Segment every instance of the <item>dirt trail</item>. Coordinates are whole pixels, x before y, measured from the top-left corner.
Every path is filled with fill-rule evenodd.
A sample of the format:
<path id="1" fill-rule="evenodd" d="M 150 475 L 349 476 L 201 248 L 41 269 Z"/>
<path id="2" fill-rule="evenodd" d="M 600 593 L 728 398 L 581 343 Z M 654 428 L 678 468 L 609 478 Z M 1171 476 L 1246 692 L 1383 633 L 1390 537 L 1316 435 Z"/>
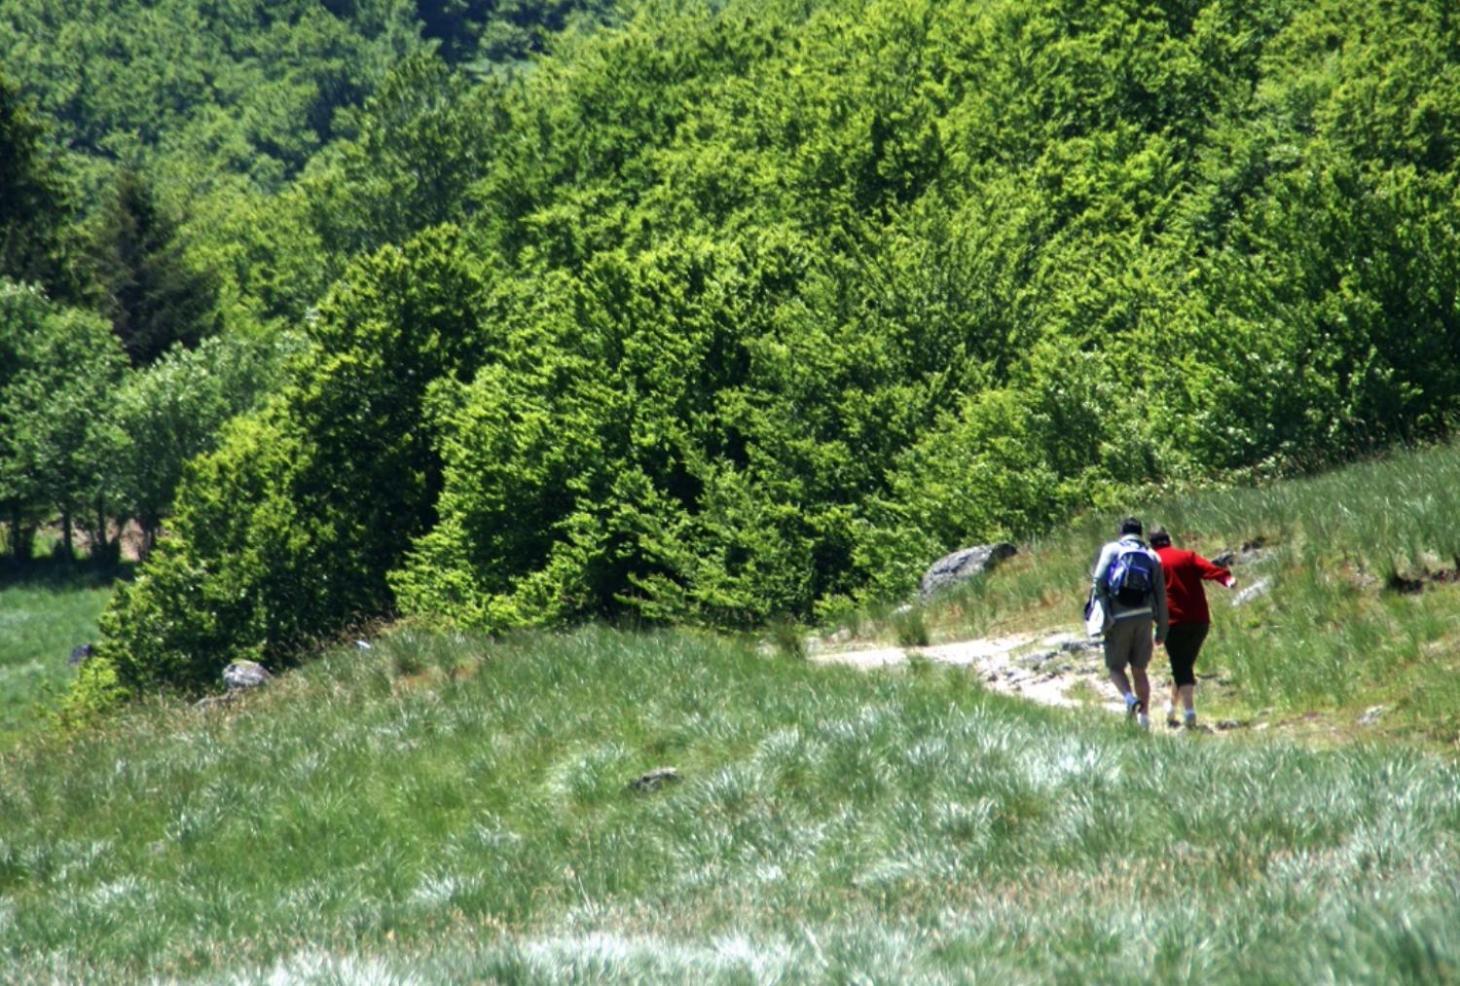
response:
<path id="1" fill-rule="evenodd" d="M 1104 709 L 1113 714 L 1124 715 L 1124 706 L 1107 678 L 1100 642 L 1088 640 L 1083 632 L 1051 629 L 1040 631 L 982 638 L 918 647 L 884 647 L 860 649 L 814 638 L 808 641 L 810 663 L 837 664 L 865 670 L 894 667 L 917 659 L 967 668 L 990 690 L 1050 706 Z M 1376 704 L 1349 722 L 1341 715 L 1310 710 L 1273 719 L 1267 709 L 1252 719 L 1205 719 L 1195 730 L 1202 734 L 1231 736 L 1243 732 L 1263 733 L 1268 730 L 1294 738 L 1327 744 L 1360 736 L 1380 722 L 1388 708 Z M 1158 649 L 1152 665 L 1153 727 L 1165 732 L 1164 717 L 1169 678 L 1163 650 Z M 1222 688 L 1223 675 L 1196 672 L 1205 688 Z"/>
<path id="2" fill-rule="evenodd" d="M 819 650 L 808 656 L 811 663 L 840 664 L 866 670 L 898 665 L 917 659 L 964 667 L 981 679 L 990 690 L 1017 696 L 1043 704 L 1064 707 L 1103 707 L 1114 713 L 1123 713 L 1125 708 L 1106 677 L 1100 643 L 1089 641 L 1081 632 L 1047 630 L 1038 632 L 975 639 L 920 647 L 888 647 L 872 649 Z"/>

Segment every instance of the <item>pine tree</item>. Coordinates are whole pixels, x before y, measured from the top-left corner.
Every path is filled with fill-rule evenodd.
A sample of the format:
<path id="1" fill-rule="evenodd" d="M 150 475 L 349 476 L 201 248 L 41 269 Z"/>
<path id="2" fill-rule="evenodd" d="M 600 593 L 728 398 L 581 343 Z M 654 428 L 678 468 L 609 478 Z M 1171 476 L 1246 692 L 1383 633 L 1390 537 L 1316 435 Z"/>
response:
<path id="1" fill-rule="evenodd" d="M 106 203 L 91 242 L 91 276 L 100 293 L 99 306 L 109 318 L 134 367 L 151 364 L 177 341 L 191 348 L 217 328 L 217 276 L 190 268 L 177 235 L 177 224 L 159 206 L 141 173 L 125 168 L 117 176 L 114 196 Z"/>

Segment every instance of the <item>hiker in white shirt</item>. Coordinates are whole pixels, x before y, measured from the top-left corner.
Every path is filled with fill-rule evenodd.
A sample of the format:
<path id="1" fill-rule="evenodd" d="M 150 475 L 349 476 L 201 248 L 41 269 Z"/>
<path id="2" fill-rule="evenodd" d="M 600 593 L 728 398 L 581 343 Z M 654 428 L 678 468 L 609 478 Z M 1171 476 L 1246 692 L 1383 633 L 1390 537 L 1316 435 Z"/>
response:
<path id="1" fill-rule="evenodd" d="M 1122 695 L 1128 716 L 1137 720 L 1141 728 L 1149 728 L 1149 709 L 1150 686 L 1146 670 L 1156 646 L 1164 642 L 1169 627 L 1165 580 L 1160 559 L 1142 540 L 1143 526 L 1137 518 L 1129 517 L 1121 523 L 1119 539 L 1104 545 L 1092 571 L 1093 591 L 1103 606 L 1106 617 L 1103 637 L 1105 662 L 1112 682 Z"/>

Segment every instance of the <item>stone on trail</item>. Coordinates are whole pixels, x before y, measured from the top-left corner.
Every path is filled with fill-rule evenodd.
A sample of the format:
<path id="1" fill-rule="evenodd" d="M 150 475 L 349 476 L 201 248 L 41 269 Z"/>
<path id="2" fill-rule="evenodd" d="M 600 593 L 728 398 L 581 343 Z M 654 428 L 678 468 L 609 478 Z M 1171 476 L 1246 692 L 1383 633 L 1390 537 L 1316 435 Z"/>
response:
<path id="1" fill-rule="evenodd" d="M 1370 726 L 1376 724 L 1382 717 L 1386 710 L 1386 706 L 1382 705 L 1377 705 L 1369 708 L 1359 717 L 1358 724 L 1364 726 Z"/>
<path id="2" fill-rule="evenodd" d="M 931 565 L 921 579 L 919 593 L 924 601 L 939 592 L 985 573 L 1007 558 L 1017 554 L 1017 549 L 1013 544 L 1002 542 L 994 544 L 978 546 L 962 549 L 946 556 Z"/>

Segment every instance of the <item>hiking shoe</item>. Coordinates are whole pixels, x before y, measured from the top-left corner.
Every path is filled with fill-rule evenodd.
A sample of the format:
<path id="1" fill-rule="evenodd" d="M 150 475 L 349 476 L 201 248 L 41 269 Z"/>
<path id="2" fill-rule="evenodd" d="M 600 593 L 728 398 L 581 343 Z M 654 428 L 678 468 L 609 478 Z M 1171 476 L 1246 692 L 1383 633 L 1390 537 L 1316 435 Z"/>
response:
<path id="1" fill-rule="evenodd" d="M 1169 729 L 1175 730 L 1181 726 L 1181 721 L 1176 716 L 1168 714 L 1166 720 L 1166 724 Z"/>
<path id="2" fill-rule="evenodd" d="M 1134 694 L 1128 694 L 1125 696 L 1126 714 L 1127 720 L 1134 720 L 1137 714 L 1140 710 L 1140 703 Z"/>

